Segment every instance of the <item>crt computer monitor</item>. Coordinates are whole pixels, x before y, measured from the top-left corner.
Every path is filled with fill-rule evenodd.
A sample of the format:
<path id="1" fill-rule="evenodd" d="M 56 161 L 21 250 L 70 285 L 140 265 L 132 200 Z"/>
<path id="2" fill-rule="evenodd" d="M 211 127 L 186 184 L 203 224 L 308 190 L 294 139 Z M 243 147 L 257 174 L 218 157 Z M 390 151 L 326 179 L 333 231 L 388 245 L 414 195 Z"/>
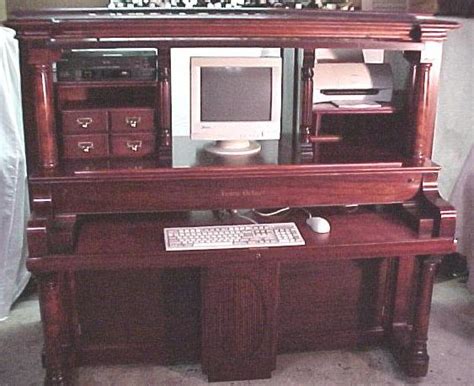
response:
<path id="1" fill-rule="evenodd" d="M 197 140 L 211 140 L 216 142 L 205 149 L 215 154 L 226 155 L 243 155 L 257 153 L 261 147 L 257 140 L 266 140 L 279 139 L 281 130 L 281 107 L 282 69 L 281 58 L 269 57 L 191 57 L 191 138 Z"/>

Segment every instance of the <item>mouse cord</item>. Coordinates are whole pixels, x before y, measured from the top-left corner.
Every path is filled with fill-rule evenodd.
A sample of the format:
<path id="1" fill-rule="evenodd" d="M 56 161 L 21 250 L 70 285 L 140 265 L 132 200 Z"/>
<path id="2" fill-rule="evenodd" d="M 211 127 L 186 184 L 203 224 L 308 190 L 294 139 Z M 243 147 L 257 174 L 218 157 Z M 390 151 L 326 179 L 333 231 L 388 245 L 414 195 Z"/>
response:
<path id="1" fill-rule="evenodd" d="M 300 208 L 300 209 L 305 212 L 308 216 L 308 218 L 312 218 L 313 217 L 311 212 L 307 209 L 303 207 Z"/>

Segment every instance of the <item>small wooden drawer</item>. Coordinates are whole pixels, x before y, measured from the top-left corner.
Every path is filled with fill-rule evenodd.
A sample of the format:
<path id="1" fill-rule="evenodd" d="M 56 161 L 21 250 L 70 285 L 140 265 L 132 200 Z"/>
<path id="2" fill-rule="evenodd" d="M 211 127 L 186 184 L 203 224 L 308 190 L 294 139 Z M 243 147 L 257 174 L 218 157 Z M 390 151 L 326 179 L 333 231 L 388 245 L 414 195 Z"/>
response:
<path id="1" fill-rule="evenodd" d="M 64 153 L 64 158 L 68 159 L 89 158 L 96 158 L 107 157 L 109 154 L 108 134 L 92 134 L 90 135 L 69 135 L 63 137 Z"/>
<path id="2" fill-rule="evenodd" d="M 155 135 L 150 133 L 141 133 L 137 134 L 129 134 L 111 135 L 111 147 L 112 155 L 116 157 L 143 157 L 152 154 L 155 150 L 155 141 L 156 143 Z"/>
<path id="3" fill-rule="evenodd" d="M 67 134 L 80 134 L 104 132 L 108 132 L 108 111 L 99 109 L 97 110 L 66 110 L 62 112 L 62 116 L 63 132 Z"/>
<path id="4" fill-rule="evenodd" d="M 110 110 L 110 114 L 111 128 L 112 132 L 135 132 L 152 131 L 154 128 L 154 110 L 150 108 L 131 108 L 129 109 L 116 109 Z"/>

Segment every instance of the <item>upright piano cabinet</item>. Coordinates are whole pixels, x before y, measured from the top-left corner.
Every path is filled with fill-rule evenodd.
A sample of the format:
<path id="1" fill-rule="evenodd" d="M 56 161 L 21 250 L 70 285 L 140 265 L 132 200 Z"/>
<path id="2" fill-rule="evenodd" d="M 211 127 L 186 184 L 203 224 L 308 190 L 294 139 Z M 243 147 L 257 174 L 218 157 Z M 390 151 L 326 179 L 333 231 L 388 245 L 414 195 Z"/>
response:
<path id="1" fill-rule="evenodd" d="M 427 333 L 434 276 L 440 257 L 454 251 L 455 210 L 438 195 L 437 180 L 440 169 L 431 159 L 442 43 L 456 23 L 417 15 L 277 9 L 187 10 L 151 10 L 60 9 L 12 14 L 7 24 L 16 30 L 21 49 L 24 115 L 32 214 L 27 228 L 30 254 L 28 267 L 38 279 L 44 338 L 44 362 L 47 385 L 71 384 L 75 368 L 84 365 L 146 362 L 163 365 L 198 361 L 210 381 L 271 378 L 278 353 L 382 345 L 388 347 L 408 376 L 425 376 L 428 369 Z M 181 47 L 278 47 L 298 59 L 284 67 L 296 69 L 292 88 L 293 122 L 283 124 L 281 140 L 264 142 L 261 154 L 243 161 L 214 157 L 202 151 L 202 143 L 172 134 L 171 113 L 171 51 Z M 383 107 L 383 114 L 346 114 L 320 122 L 313 121 L 322 108 L 312 104 L 315 52 L 316 48 L 354 48 L 396 51 L 409 67 L 408 85 L 401 90 L 399 103 Z M 270 209 L 292 207 L 284 214 L 266 218 L 249 211 L 259 222 L 295 221 L 306 242 L 305 246 L 176 252 L 164 251 L 163 227 L 237 223 L 245 220 L 225 214 L 225 209 Z M 156 78 L 64 80 L 57 76 L 57 63 L 74 49 L 156 49 Z M 331 223 L 330 234 L 315 235 L 304 222 L 308 212 L 325 216 Z M 182 101 L 172 109 L 188 108 L 188 101 Z"/>

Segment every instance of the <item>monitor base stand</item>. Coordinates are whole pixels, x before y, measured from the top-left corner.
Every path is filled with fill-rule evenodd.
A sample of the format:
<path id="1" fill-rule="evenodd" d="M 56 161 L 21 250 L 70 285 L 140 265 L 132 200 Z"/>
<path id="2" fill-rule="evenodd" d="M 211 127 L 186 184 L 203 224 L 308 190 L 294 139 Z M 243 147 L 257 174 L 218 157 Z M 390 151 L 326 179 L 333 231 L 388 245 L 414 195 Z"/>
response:
<path id="1" fill-rule="evenodd" d="M 225 156 L 229 156 L 250 155 L 258 153 L 261 149 L 261 146 L 258 142 L 245 140 L 225 140 L 223 141 L 217 141 L 214 143 L 210 144 L 205 147 L 205 150 L 213 154 Z"/>

